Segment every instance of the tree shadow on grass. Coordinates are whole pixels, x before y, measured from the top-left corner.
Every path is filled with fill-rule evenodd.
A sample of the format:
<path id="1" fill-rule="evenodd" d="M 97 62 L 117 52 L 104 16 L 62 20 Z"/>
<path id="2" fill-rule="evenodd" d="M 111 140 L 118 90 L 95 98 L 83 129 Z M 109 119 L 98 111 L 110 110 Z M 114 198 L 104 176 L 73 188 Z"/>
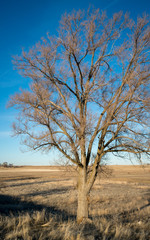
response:
<path id="1" fill-rule="evenodd" d="M 3 187 L 2 185 L 1 188 L 12 187 L 17 187 L 29 185 L 40 184 L 42 184 L 54 182 L 62 182 L 62 180 L 56 179 L 55 178 L 50 180 L 34 182 L 26 182 L 18 183 L 7 185 L 5 185 L 5 182 L 13 181 L 28 180 L 32 180 L 40 178 L 38 177 L 36 178 L 24 178 L 18 179 L 20 178 L 16 179 L 11 179 L 0 181 L 0 183 L 3 183 Z M 63 179 L 63 181 L 68 181 L 71 179 Z"/>
<path id="2" fill-rule="evenodd" d="M 56 179 L 52 180 L 43 181 L 35 182 L 37 181 L 33 182 L 27 182 L 12 184 L 6 186 L 11 187 L 17 187 L 29 185 L 41 184 L 53 182 L 59 181 L 63 182 L 60 180 L 56 180 L 58 179 L 54 180 Z"/>
<path id="3" fill-rule="evenodd" d="M 54 216 L 58 219 L 62 219 L 64 221 L 68 221 L 69 219 L 74 220 L 76 219 L 76 216 L 74 215 L 69 214 L 67 211 L 63 210 L 61 210 L 53 206 L 47 206 L 43 204 L 37 204 L 31 201 L 23 201 L 18 197 L 12 197 L 14 196 L 0 194 L 0 214 L 3 216 L 10 216 L 12 213 L 14 216 L 18 216 L 21 214 L 27 213 L 31 214 L 36 211 L 40 211 L 45 210 L 46 215 L 47 214 L 51 214 Z"/>
<path id="4" fill-rule="evenodd" d="M 43 191 L 39 191 L 38 193 L 38 191 L 26 194 L 23 194 L 23 196 L 33 197 L 35 196 L 39 196 L 43 195 L 41 196 L 46 196 L 54 194 L 63 194 L 73 189 L 73 187 L 71 186 L 69 187 L 55 188 L 49 190 Z"/>
<path id="5" fill-rule="evenodd" d="M 54 220 L 58 222 L 57 223 L 61 222 L 66 222 L 66 225 L 70 220 L 75 222 L 76 220 L 76 215 L 71 214 L 64 210 L 61 210 L 56 207 L 52 206 L 47 206 L 43 204 L 37 204 L 33 202 L 29 201 L 23 201 L 18 197 L 12 197 L 14 196 L 0 194 L 0 212 L 1 216 L 6 217 L 12 216 L 17 217 L 18 217 L 27 213 L 28 213 L 31 217 L 33 213 L 37 211 L 42 212 L 44 209 L 45 213 L 45 216 L 50 216 L 50 215 L 56 219 Z M 94 239 L 98 240 L 102 237 L 100 232 L 92 222 L 91 223 L 85 222 L 87 223 L 82 223 L 79 225 L 73 225 L 70 230 L 71 231 L 73 236 L 77 237 L 78 232 L 79 233 L 83 236 L 85 240 L 89 236 L 94 236 Z"/>
<path id="6" fill-rule="evenodd" d="M 19 176 L 15 177 L 1 177 L 1 180 L 5 182 L 19 181 L 29 180 L 33 180 L 41 178 L 39 177 L 26 177 Z"/>

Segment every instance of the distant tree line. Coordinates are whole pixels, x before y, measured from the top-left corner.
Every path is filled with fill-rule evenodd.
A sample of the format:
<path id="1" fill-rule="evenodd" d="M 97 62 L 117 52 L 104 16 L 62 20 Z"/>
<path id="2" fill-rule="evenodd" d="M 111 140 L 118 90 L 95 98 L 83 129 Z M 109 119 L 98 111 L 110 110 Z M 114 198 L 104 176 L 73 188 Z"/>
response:
<path id="1" fill-rule="evenodd" d="M 7 168 L 10 167 L 8 168 L 13 167 L 15 166 L 11 163 L 10 164 L 6 162 L 2 162 L 4 163 L 0 163 L 0 167 L 5 167 Z"/>

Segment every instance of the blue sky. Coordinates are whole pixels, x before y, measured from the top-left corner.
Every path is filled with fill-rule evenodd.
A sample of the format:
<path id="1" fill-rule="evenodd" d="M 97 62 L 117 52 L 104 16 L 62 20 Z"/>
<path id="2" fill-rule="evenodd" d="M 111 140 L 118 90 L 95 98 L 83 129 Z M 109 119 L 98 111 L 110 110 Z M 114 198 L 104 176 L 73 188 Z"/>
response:
<path id="1" fill-rule="evenodd" d="M 20 138 L 11 138 L 12 130 L 11 126 L 17 113 L 16 110 L 11 108 L 7 109 L 6 106 L 10 96 L 19 90 L 19 88 L 25 88 L 27 85 L 27 81 L 20 76 L 13 68 L 12 61 L 12 56 L 20 55 L 23 47 L 26 50 L 31 47 L 49 32 L 50 35 L 54 35 L 58 27 L 61 15 L 65 12 L 69 12 L 73 9 L 77 10 L 80 9 L 86 9 L 90 6 L 93 6 L 102 10 L 106 10 L 108 15 L 111 16 L 112 14 L 121 10 L 124 12 L 128 11 L 133 19 L 142 14 L 143 12 L 150 13 L 150 1 L 146 0 L 92 0 L 58 0 L 54 1 L 50 0 L 7 0 L 3 1 L 0 1 L 0 163 L 7 162 L 16 165 L 46 165 L 53 164 L 57 158 L 54 152 L 44 155 L 39 152 L 35 153 L 31 152 L 22 152 L 23 146 L 20 145 Z M 111 164 L 127 164 L 130 162 L 121 161 L 118 159 L 112 159 Z"/>

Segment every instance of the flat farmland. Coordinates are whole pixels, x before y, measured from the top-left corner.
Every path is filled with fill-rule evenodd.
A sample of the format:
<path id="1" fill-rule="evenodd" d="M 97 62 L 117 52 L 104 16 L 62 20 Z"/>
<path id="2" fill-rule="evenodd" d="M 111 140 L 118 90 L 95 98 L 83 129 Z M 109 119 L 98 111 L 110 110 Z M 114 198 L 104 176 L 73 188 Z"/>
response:
<path id="1" fill-rule="evenodd" d="M 88 223 L 79 225 L 76 224 L 77 198 L 77 193 L 76 189 L 77 181 L 76 177 L 77 173 L 72 167 L 54 166 L 29 166 L 9 168 L 0 168 L 0 239 L 22 239 L 26 240 L 39 239 L 43 240 L 50 239 L 62 239 L 66 240 L 87 239 L 129 239 L 150 239 L 150 165 L 142 166 L 107 166 L 103 173 L 99 173 L 96 181 L 90 194 L 89 203 L 89 211 L 90 219 Z"/>

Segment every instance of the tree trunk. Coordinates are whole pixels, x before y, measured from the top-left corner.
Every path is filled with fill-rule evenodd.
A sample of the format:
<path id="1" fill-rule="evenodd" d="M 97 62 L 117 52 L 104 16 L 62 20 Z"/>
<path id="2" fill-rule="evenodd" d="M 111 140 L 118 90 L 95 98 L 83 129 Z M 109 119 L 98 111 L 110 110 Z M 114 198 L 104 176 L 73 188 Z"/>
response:
<path id="1" fill-rule="evenodd" d="M 78 177 L 78 201 L 77 218 L 77 222 L 80 223 L 84 220 L 87 219 L 88 219 L 89 213 L 89 206 L 88 195 L 86 183 L 86 177 L 87 173 L 85 169 L 80 169 Z"/>
<path id="2" fill-rule="evenodd" d="M 83 221 L 84 219 L 88 219 L 89 214 L 89 210 L 88 197 L 86 193 L 84 192 L 86 191 L 81 191 L 83 190 L 79 191 L 78 192 L 78 202 L 77 217 L 77 222 L 79 223 Z"/>

